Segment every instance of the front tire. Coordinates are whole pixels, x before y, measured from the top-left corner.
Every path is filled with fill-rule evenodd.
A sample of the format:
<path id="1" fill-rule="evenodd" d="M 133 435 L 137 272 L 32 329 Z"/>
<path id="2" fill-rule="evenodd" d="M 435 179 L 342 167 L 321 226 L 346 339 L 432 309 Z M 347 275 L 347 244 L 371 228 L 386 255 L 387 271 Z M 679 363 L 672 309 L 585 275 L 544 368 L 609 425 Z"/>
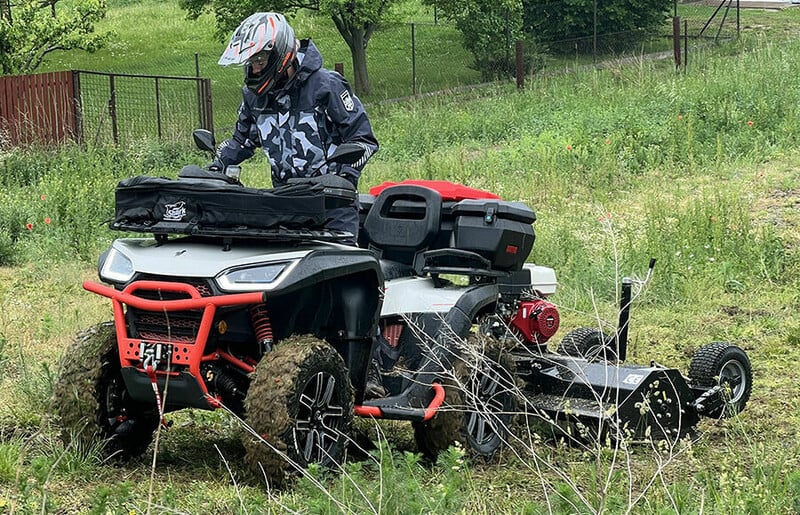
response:
<path id="1" fill-rule="evenodd" d="M 722 387 L 725 403 L 720 406 L 709 411 L 706 416 L 713 418 L 725 418 L 737 414 L 743 410 L 750 396 L 752 388 L 752 367 L 749 359 L 744 351 L 738 346 L 725 342 L 713 342 L 697 350 L 694 355 L 690 364 L 688 375 L 693 386 L 711 388 L 718 385 Z"/>
<path id="2" fill-rule="evenodd" d="M 261 360 L 253 374 L 245 402 L 246 419 L 249 426 L 261 438 L 248 434 L 243 438 L 248 468 L 259 477 L 264 476 L 276 486 L 283 484 L 294 471 L 305 468 L 313 463 L 328 467 L 340 463 L 350 435 L 354 412 L 354 393 L 344 361 L 335 349 L 325 342 L 310 336 L 295 336 L 281 342 Z"/>
<path id="3" fill-rule="evenodd" d="M 141 455 L 148 447 L 159 422 L 159 416 L 155 404 L 148 406 L 130 399 L 122 377 L 115 330 L 112 322 L 106 322 L 92 327 L 78 334 L 75 341 L 67 350 L 61 360 L 51 402 L 53 412 L 62 428 L 62 438 L 67 445 L 81 445 L 85 450 L 102 442 L 104 455 L 124 461 Z"/>

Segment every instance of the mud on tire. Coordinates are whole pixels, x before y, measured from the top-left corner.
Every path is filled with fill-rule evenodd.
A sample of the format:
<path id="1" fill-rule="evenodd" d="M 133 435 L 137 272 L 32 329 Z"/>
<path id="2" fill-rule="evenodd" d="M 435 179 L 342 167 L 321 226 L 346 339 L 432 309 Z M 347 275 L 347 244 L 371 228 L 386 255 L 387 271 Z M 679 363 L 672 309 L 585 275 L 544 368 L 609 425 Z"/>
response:
<path id="1" fill-rule="evenodd" d="M 102 442 L 104 454 L 119 460 L 125 460 L 141 455 L 151 442 L 159 420 L 156 405 L 147 406 L 132 400 L 128 397 L 120 372 L 120 363 L 114 326 L 112 322 L 106 322 L 81 331 L 61 359 L 51 401 L 51 408 L 61 429 L 61 437 L 67 445 L 79 445 L 87 449 Z"/>
<path id="2" fill-rule="evenodd" d="M 282 341 L 268 354 L 263 357 L 253 373 L 245 403 L 247 425 L 261 437 L 246 432 L 243 438 L 248 469 L 259 478 L 266 478 L 275 486 L 281 486 L 299 468 L 304 468 L 313 462 L 328 467 L 340 462 L 350 434 L 354 411 L 354 393 L 344 361 L 335 349 L 325 342 L 308 335 L 292 337 Z"/>
<path id="3" fill-rule="evenodd" d="M 516 385 L 514 378 L 514 364 L 507 352 L 506 346 L 501 340 L 485 336 L 468 338 L 465 360 L 455 364 L 453 378 L 447 378 L 444 384 L 446 392 L 445 400 L 439 412 L 430 421 L 413 423 L 418 449 L 429 459 L 435 460 L 438 454 L 457 442 L 461 444 L 469 456 L 487 461 L 491 460 L 506 443 L 517 406 Z"/>

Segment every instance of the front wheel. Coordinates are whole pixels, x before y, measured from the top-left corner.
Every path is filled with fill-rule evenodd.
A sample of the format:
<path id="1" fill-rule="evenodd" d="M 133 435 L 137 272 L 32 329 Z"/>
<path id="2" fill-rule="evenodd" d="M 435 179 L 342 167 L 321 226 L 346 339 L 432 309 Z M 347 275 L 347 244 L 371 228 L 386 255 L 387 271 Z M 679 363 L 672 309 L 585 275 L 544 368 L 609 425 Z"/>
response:
<path id="1" fill-rule="evenodd" d="M 725 342 L 713 342 L 697 350 L 694 355 L 690 364 L 688 375 L 693 386 L 711 388 L 717 386 L 721 386 L 724 403 L 705 414 L 713 418 L 722 418 L 734 415 L 742 411 L 750 397 L 752 386 L 752 369 L 750 361 L 745 352 L 738 346 Z"/>
<path id="2" fill-rule="evenodd" d="M 295 471 L 303 469 L 311 463 L 329 467 L 340 462 L 350 434 L 354 412 L 354 393 L 344 361 L 335 349 L 325 342 L 310 336 L 297 336 L 282 341 L 260 361 L 253 375 L 245 402 L 247 424 L 255 434 L 246 434 L 243 440 L 248 468 L 259 477 L 266 477 L 276 485 L 281 485 Z"/>
<path id="3" fill-rule="evenodd" d="M 155 403 L 148 405 L 132 400 L 129 396 L 122 377 L 115 330 L 111 321 L 90 328 L 80 333 L 61 359 L 51 402 L 52 408 L 62 429 L 62 437 L 67 445 L 81 445 L 87 448 L 102 442 L 104 454 L 115 459 L 125 460 L 141 455 L 152 441 L 153 434 L 159 422 L 159 416 Z"/>

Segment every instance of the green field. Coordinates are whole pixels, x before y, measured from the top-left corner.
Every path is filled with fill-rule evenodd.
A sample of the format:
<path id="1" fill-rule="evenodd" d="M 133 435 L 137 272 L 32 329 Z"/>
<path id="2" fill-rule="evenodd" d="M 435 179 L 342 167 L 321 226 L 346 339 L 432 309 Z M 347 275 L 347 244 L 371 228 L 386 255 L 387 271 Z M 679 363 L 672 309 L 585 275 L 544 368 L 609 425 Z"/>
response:
<path id="1" fill-rule="evenodd" d="M 601 70 L 572 69 L 573 73 L 539 78 L 520 92 L 507 83 L 405 103 L 370 105 L 370 113 L 381 148 L 365 170 L 360 191 L 387 180 L 422 178 L 449 180 L 496 192 L 507 200 L 522 200 L 537 211 L 535 247 L 529 261 L 556 268 L 560 288 L 551 299 L 560 307 L 562 328 L 553 341 L 577 326 L 613 327 L 617 316 L 616 289 L 622 276 L 641 277 L 651 256 L 657 259 L 654 277 L 633 305 L 629 362 L 656 362 L 686 370 L 693 350 L 707 343 L 724 339 L 747 350 L 754 368 L 754 389 L 747 409 L 735 419 L 701 422 L 699 437 L 674 445 L 651 445 L 565 447 L 522 423 L 515 429 L 519 440 L 493 463 L 473 463 L 456 447 L 432 465 L 420 459 L 407 423 L 359 421 L 376 446 L 368 458 L 351 457 L 340 472 L 315 471 L 285 491 L 269 491 L 242 471 L 237 421 L 221 412 L 181 412 L 170 416 L 174 423 L 143 458 L 122 466 L 104 463 L 98 448 L 65 447 L 51 418 L 50 398 L 58 361 L 78 330 L 111 318 L 110 303 L 81 289 L 81 281 L 96 278 L 95 260 L 115 236 L 104 223 L 113 217 L 113 190 L 119 179 L 144 173 L 174 177 L 182 164 L 208 160 L 183 142 L 36 150 L 6 149 L 0 159 L 0 513 L 701 513 L 797 514 L 800 507 L 800 252 L 800 43 L 796 38 L 798 9 L 761 14 L 739 41 L 695 50 L 688 71 L 676 73 L 669 62 L 610 63 Z M 269 186 L 264 160 L 257 158 L 244 164 L 243 181 L 252 186 Z"/>

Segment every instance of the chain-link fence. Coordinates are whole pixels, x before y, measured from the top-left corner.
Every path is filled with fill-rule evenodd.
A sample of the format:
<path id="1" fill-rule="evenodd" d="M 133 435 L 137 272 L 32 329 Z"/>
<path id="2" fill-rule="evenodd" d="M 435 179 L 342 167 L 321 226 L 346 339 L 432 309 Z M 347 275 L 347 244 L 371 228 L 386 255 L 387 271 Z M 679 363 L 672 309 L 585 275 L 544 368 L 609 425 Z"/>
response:
<path id="1" fill-rule="evenodd" d="M 359 96 L 365 104 L 409 97 L 481 83 L 483 75 L 474 67 L 475 59 L 465 48 L 462 35 L 454 25 L 443 20 L 431 12 L 430 18 L 384 26 L 371 39 L 367 54 L 370 92 Z M 581 34 L 566 38 L 538 41 L 533 49 L 529 44 L 525 52 L 537 53 L 538 71 L 558 70 L 574 64 L 585 64 L 632 55 L 650 54 L 673 50 L 673 19 L 668 16 L 655 30 L 615 30 L 613 26 L 592 25 Z M 738 32 L 738 10 L 735 0 L 692 0 L 673 3 L 668 15 L 680 17 L 681 37 L 691 42 L 699 38 L 733 38 Z M 196 73 L 212 80 L 215 125 L 217 132 L 224 134 L 230 131 L 235 121 L 238 106 L 241 99 L 242 69 L 237 67 L 225 68 L 217 65 L 218 54 L 195 56 Z M 350 52 L 344 41 L 340 38 L 336 40 L 315 41 L 323 55 L 325 66 L 332 69 L 340 68 L 346 78 L 353 78 Z M 567 8 L 567 2 L 551 2 L 546 7 L 555 14 Z M 514 60 L 515 42 L 509 39 L 506 44 L 510 61 Z"/>
<path id="2" fill-rule="evenodd" d="M 147 136 L 172 141 L 191 141 L 190 134 L 195 127 L 212 127 L 210 106 L 211 98 L 207 80 L 192 77 L 150 76 L 77 71 L 81 139 L 88 142 L 112 142 L 117 143 L 121 140 L 134 140 Z"/>

